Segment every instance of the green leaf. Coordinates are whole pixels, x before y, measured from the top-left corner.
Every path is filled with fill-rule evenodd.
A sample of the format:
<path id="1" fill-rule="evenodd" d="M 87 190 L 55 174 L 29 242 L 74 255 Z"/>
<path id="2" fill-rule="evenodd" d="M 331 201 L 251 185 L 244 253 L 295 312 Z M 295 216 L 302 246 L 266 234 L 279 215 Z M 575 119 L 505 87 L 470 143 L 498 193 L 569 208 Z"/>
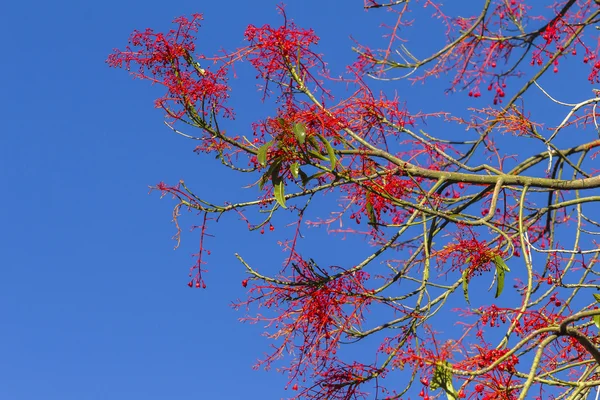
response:
<path id="1" fill-rule="evenodd" d="M 263 174 L 260 179 L 258 184 L 259 186 L 259 190 L 262 190 L 264 186 L 269 179 L 270 174 L 268 172 L 264 174 Z"/>
<path id="2" fill-rule="evenodd" d="M 467 303 L 470 304 L 468 293 L 468 283 L 469 285 L 468 277 L 469 269 L 467 266 L 463 272 L 462 276 L 463 280 L 462 284 L 464 296 Z"/>
<path id="3" fill-rule="evenodd" d="M 289 168 L 292 175 L 296 180 L 298 178 L 299 170 L 299 164 L 296 162 L 292 163 Z"/>
<path id="4" fill-rule="evenodd" d="M 269 141 L 261 146 L 258 151 L 257 156 L 257 160 L 262 167 L 266 166 L 267 152 L 272 143 L 273 142 Z"/>
<path id="5" fill-rule="evenodd" d="M 284 119 L 279 117 L 280 118 L 277 118 L 278 123 L 279 123 L 282 128 L 285 128 L 286 124 L 286 123 Z"/>
<path id="6" fill-rule="evenodd" d="M 441 387 L 446 393 L 448 400 L 454 400 L 458 399 L 458 395 L 453 387 L 452 380 L 451 364 L 446 361 L 442 362 L 437 362 L 430 385 L 430 390 L 436 390 Z"/>
<path id="7" fill-rule="evenodd" d="M 273 176 L 278 176 L 281 168 L 281 160 L 280 158 L 276 158 L 263 175 L 259 181 L 259 189 L 262 190 L 264 186 L 269 180 L 269 179 L 273 180 Z"/>
<path id="8" fill-rule="evenodd" d="M 304 186 L 312 180 L 321 176 L 325 174 L 325 172 L 319 172 L 312 175 L 308 177 L 301 171 L 300 170 L 300 174 L 302 178 L 302 182 L 303 186 Z"/>
<path id="9" fill-rule="evenodd" d="M 495 298 L 498 298 L 502 292 L 504 287 L 504 283 L 505 273 L 503 269 L 497 268 L 497 280 L 498 280 L 497 284 L 497 288 L 495 296 Z"/>
<path id="10" fill-rule="evenodd" d="M 365 208 L 371 225 L 372 224 L 377 230 L 377 222 L 376 215 L 372 204 L 368 199 L 365 206 Z"/>
<path id="11" fill-rule="evenodd" d="M 315 136 L 308 136 L 307 139 L 308 141 L 315 149 L 320 150 L 318 142 L 314 137 Z"/>
<path id="12" fill-rule="evenodd" d="M 600 303 L 600 294 L 598 294 L 594 293 L 593 295 L 595 300 Z"/>
<path id="13" fill-rule="evenodd" d="M 301 179 L 302 185 L 302 186 L 306 186 L 306 185 L 308 182 L 309 178 L 306 174 L 305 172 L 300 169 L 299 170 L 298 172 Z"/>
<path id="14" fill-rule="evenodd" d="M 600 329 L 600 315 L 595 315 L 592 317 L 594 324 L 595 322 L 596 327 Z"/>
<path id="15" fill-rule="evenodd" d="M 301 123 L 297 123 L 293 125 L 293 130 L 295 137 L 299 144 L 301 144 L 301 145 L 305 143 L 306 135 L 306 128 L 305 124 Z"/>
<path id="16" fill-rule="evenodd" d="M 506 264 L 499 255 L 494 257 L 494 263 L 496 267 L 497 283 L 497 288 L 495 298 L 498 298 L 502 292 L 504 287 L 505 272 L 511 271 Z"/>
<path id="17" fill-rule="evenodd" d="M 335 168 L 337 160 L 334 150 L 331 145 L 327 139 L 321 136 L 319 136 L 321 140 L 325 146 L 328 153 L 329 158 L 331 166 L 331 167 L 332 172 Z"/>
<path id="18" fill-rule="evenodd" d="M 494 259 L 494 262 L 497 268 L 500 267 L 506 271 L 506 272 L 510 272 L 510 270 L 507 265 L 501 257 L 497 255 Z"/>
<path id="19" fill-rule="evenodd" d="M 275 175 L 274 174 L 272 182 L 274 189 L 274 196 L 277 202 L 281 207 L 286 208 L 287 208 L 285 204 L 284 185 L 283 179 Z"/>

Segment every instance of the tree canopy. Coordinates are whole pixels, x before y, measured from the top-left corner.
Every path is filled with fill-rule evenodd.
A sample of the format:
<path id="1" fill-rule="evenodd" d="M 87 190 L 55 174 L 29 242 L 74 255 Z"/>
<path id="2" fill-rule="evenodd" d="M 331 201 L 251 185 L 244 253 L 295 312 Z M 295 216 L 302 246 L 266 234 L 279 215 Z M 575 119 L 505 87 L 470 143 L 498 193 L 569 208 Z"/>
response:
<path id="1" fill-rule="evenodd" d="M 165 93 L 155 104 L 167 113 L 165 124 L 176 133 L 194 141 L 199 155 L 217 157 L 224 167 L 246 177 L 249 188 L 239 190 L 247 200 L 218 204 L 183 181 L 157 184 L 154 189 L 175 199 L 173 215 L 180 239 L 179 215 L 184 211 L 196 212 L 201 243 L 188 286 L 203 288 L 211 283 L 204 269 L 208 250 L 204 240 L 223 213 L 238 214 L 241 226 L 280 244 L 284 251 L 280 265 L 267 265 L 254 255 L 235 254 L 248 276 L 241 282 L 249 297 L 235 302 L 249 321 L 263 321 L 273 345 L 272 353 L 258 362 L 261 367 L 275 365 L 289 376 L 290 397 L 309 399 L 409 398 L 488 399 L 559 398 L 581 399 L 600 384 L 598 261 L 600 181 L 597 157 L 600 144 L 597 112 L 600 65 L 598 42 L 599 3 L 591 0 L 543 2 L 524 0 L 489 0 L 452 6 L 429 0 L 380 2 L 365 0 L 364 9 L 394 22 L 385 25 L 381 43 L 355 43 L 355 61 L 340 75 L 331 74 L 326 54 L 320 54 L 318 32 L 297 26 L 280 6 L 281 26 L 247 26 L 244 47 L 207 55 L 196 39 L 203 15 L 176 18 L 169 32 L 133 31 L 126 49 L 113 51 L 107 64 L 129 70 L 135 77 L 165 86 Z M 300 244 L 316 232 L 307 227 L 320 227 L 335 241 L 356 236 L 340 264 Z M 249 126 L 236 124 L 235 110 L 228 102 L 232 96 L 254 96 L 271 110 Z M 575 103 L 558 98 L 551 89 L 581 78 L 589 80 L 590 88 Z M 231 91 L 238 67 L 251 66 L 260 89 L 256 94 Z M 442 88 L 416 108 L 412 105 L 422 85 Z M 439 108 L 449 96 L 454 103 L 448 110 Z"/>

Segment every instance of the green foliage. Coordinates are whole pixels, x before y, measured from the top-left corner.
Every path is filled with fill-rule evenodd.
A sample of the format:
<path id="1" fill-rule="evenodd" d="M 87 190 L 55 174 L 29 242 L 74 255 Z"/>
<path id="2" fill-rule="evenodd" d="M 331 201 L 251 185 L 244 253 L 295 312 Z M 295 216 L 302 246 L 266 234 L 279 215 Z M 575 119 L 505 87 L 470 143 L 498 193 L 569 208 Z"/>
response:
<path id="1" fill-rule="evenodd" d="M 505 273 L 510 271 L 510 270 L 504 261 L 500 256 L 495 256 L 494 263 L 496 268 L 497 282 L 497 288 L 496 292 L 495 297 L 498 298 L 502 292 L 504 287 Z"/>
<path id="2" fill-rule="evenodd" d="M 301 144 L 301 145 L 305 143 L 306 135 L 306 127 L 304 124 L 300 123 L 296 123 L 293 128 L 293 130 L 295 137 L 299 144 Z"/>
<path id="3" fill-rule="evenodd" d="M 447 396 L 448 400 L 458 400 L 458 395 L 453 387 L 452 380 L 451 364 L 446 361 L 443 362 L 438 362 L 434 371 L 430 386 L 431 390 L 436 390 L 439 388 L 443 389 Z"/>

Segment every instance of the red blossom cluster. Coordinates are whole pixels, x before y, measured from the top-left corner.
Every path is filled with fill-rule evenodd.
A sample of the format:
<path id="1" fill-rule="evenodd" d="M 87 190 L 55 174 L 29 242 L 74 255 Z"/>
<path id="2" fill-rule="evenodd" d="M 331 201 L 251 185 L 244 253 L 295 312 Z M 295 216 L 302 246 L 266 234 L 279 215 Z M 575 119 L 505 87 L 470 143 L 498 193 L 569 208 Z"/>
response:
<path id="1" fill-rule="evenodd" d="M 195 33 L 199 30 L 202 14 L 194 14 L 191 18 L 179 17 L 172 22 L 178 26 L 165 34 L 155 33 L 151 28 L 144 31 L 135 31 L 130 38 L 130 44 L 124 51 L 118 50 L 108 56 L 107 63 L 112 67 L 123 67 L 130 71 L 132 64 L 139 66 L 139 70 L 133 73 L 135 77 L 164 85 L 167 89 L 167 93 L 156 101 L 156 106 L 166 110 L 170 116 L 177 119 L 182 117 L 193 108 L 202 118 L 212 113 L 221 113 L 228 117 L 233 117 L 232 111 L 224 105 L 228 97 L 227 69 L 224 65 L 213 72 L 208 67 L 202 68 L 199 62 L 194 59 L 195 47 Z"/>

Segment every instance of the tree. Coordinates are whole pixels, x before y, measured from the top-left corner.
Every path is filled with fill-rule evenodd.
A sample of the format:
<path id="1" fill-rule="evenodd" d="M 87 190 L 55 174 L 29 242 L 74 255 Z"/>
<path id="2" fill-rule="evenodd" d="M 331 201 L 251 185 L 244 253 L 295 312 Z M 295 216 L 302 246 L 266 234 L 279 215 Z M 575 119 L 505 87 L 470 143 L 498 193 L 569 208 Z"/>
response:
<path id="1" fill-rule="evenodd" d="M 267 367 L 282 360 L 295 398 L 324 399 L 445 397 L 452 399 L 583 398 L 600 384 L 598 281 L 599 187 L 597 106 L 600 94 L 592 89 L 574 104 L 555 98 L 548 87 L 587 76 L 591 84 L 600 82 L 596 24 L 600 22 L 600 6 L 592 0 L 559 0 L 546 7 L 527 0 L 465 1 L 463 13 L 434 1 L 394 1 L 387 4 L 366 0 L 364 8 L 370 12 L 390 11 L 395 19 L 381 47 L 356 44 L 356 60 L 341 77 L 331 75 L 319 50 L 317 33 L 294 24 L 280 7 L 282 26 L 248 26 L 245 33 L 246 46 L 214 56 L 204 55 L 194 42 L 202 18 L 200 14 L 175 19 L 172 31 L 134 31 L 126 49 L 109 55 L 109 66 L 131 69 L 136 77 L 163 85 L 167 93 L 155 103 L 167 112 L 167 125 L 179 134 L 197 141 L 196 152 L 217 157 L 224 166 L 247 176 L 256 196 L 239 203 L 216 204 L 198 195 L 182 181 L 177 184 L 160 183 L 154 188 L 175 199 L 175 224 L 184 209 L 199 213 L 200 247 L 189 285 L 204 288 L 204 238 L 223 213 L 237 213 L 251 231 L 274 230 L 273 219 L 294 227 L 291 237 L 277 237 L 286 253 L 281 266 L 261 265 L 235 254 L 247 272 L 248 298 L 236 304 L 249 310 L 249 320 L 266 320 L 275 351 L 258 364 Z M 228 104 L 233 69 L 244 62 L 250 63 L 262 88 L 258 95 L 271 107 L 270 116 L 256 121 L 250 128 L 234 124 L 234 111 Z M 341 235 L 364 237 L 370 254 L 345 265 L 326 263 L 299 244 L 311 234 L 305 224 L 321 227 L 340 240 Z M 411 99 L 421 82 L 431 86 L 443 80 L 446 91 L 429 100 L 429 110 L 412 110 Z M 426 55 L 425 32 L 442 32 L 437 49 Z M 446 96 L 463 99 L 450 110 L 436 109 Z"/>

